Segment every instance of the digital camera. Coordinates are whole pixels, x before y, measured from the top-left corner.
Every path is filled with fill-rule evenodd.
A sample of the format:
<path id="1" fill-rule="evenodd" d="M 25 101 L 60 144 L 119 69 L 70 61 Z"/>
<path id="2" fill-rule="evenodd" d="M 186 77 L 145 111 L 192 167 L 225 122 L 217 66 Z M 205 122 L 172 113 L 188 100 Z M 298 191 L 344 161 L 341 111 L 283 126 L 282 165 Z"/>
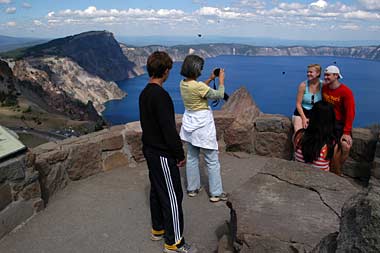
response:
<path id="1" fill-rule="evenodd" d="M 220 68 L 216 68 L 216 70 L 215 68 L 213 74 L 217 77 L 219 77 L 220 72 Z"/>

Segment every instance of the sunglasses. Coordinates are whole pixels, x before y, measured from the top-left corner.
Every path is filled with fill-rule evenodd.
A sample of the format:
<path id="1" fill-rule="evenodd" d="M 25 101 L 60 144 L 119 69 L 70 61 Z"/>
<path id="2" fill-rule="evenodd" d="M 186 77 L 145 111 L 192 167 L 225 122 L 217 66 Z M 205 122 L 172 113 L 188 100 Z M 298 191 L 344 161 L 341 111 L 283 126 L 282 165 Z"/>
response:
<path id="1" fill-rule="evenodd" d="M 311 104 L 314 105 L 314 95 L 312 95 L 311 98 Z"/>

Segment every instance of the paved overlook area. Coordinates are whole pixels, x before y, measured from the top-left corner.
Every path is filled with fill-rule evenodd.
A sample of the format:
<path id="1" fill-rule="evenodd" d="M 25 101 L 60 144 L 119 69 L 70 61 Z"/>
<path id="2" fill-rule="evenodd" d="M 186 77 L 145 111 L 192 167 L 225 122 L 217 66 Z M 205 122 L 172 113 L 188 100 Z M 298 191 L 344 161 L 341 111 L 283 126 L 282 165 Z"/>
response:
<path id="1" fill-rule="evenodd" d="M 260 111 L 246 90 L 242 88 L 234 93 L 220 111 L 215 111 L 214 116 L 221 153 L 222 174 L 225 190 L 231 193 L 231 211 L 223 203 L 211 204 L 205 191 L 196 198 L 184 197 L 185 236 L 188 241 L 197 245 L 201 252 L 212 252 L 225 253 L 226 234 L 230 235 L 233 246 L 240 253 L 305 252 L 322 253 L 329 252 L 333 253 L 354 252 L 380 252 L 380 135 L 368 129 L 353 129 L 353 147 L 343 169 L 344 177 L 314 169 L 307 165 L 290 161 L 293 152 L 291 143 L 292 129 L 290 119 L 284 116 L 265 114 Z M 141 129 L 138 121 L 117 126 L 87 135 L 58 142 L 50 142 L 39 146 L 26 153 L 0 164 L 0 237 L 5 236 L 0 242 L 0 252 L 92 252 L 162 252 L 162 242 L 151 242 L 149 238 L 150 230 L 150 217 L 148 205 L 148 173 L 141 149 Z M 369 185 L 364 189 L 352 183 L 348 178 L 362 178 Z M 34 217 L 11 233 L 5 235 L 35 213 Z M 243 151 L 248 153 L 226 153 L 226 151 Z M 180 118 L 178 114 L 176 127 L 180 128 Z M 227 220 L 231 220 L 229 230 Z"/>
<path id="2" fill-rule="evenodd" d="M 0 242 L 0 252 L 8 253 L 44 253 L 79 253 L 148 252 L 162 252 L 163 242 L 152 242 L 149 237 L 150 233 L 149 190 L 148 171 L 145 163 L 140 163 L 134 168 L 118 168 L 92 176 L 86 179 L 72 182 L 52 199 L 44 210 L 38 213 L 25 224 L 3 238 Z M 202 191 L 198 197 L 190 198 L 185 194 L 183 203 L 185 222 L 185 238 L 189 243 L 193 243 L 199 248 L 200 252 L 216 252 L 219 238 L 226 234 L 228 229 L 226 221 L 230 219 L 229 210 L 224 202 L 213 204 L 209 202 L 206 192 Z M 235 154 L 221 153 L 222 174 L 225 191 L 230 192 L 245 182 L 262 168 L 271 158 Z M 184 176 L 184 167 L 180 170 Z M 203 175 L 203 180 L 208 178 Z M 205 186 L 208 181 L 204 181 Z"/>

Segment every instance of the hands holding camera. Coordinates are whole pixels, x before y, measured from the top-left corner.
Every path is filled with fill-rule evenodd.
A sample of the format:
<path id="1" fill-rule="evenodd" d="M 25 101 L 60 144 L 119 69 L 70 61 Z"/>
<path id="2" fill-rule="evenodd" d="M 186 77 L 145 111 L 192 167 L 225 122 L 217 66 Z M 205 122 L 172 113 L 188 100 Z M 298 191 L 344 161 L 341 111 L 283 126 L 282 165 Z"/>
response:
<path id="1" fill-rule="evenodd" d="M 225 73 L 224 69 L 222 68 L 216 68 L 215 70 L 214 68 L 210 76 L 210 79 L 213 80 L 217 77 L 219 77 L 219 85 L 224 85 Z"/>

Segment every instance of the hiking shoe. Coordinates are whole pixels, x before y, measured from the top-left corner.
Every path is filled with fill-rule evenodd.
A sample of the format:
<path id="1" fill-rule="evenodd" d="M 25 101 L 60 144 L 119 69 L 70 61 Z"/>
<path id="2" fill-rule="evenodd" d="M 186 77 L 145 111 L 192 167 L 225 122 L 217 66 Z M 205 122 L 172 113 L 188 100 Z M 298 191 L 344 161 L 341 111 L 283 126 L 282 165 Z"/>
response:
<path id="1" fill-rule="evenodd" d="M 209 198 L 210 202 L 216 202 L 223 201 L 227 201 L 229 196 L 228 193 L 222 192 L 224 193 L 219 194 L 221 195 L 216 196 L 212 196 Z"/>
<path id="2" fill-rule="evenodd" d="M 198 195 L 201 190 L 202 192 L 203 187 L 201 185 L 200 188 L 196 189 L 197 190 L 187 191 L 188 196 L 190 197 L 194 197 Z"/>
<path id="3" fill-rule="evenodd" d="M 172 249 L 167 249 L 169 248 L 164 247 L 164 253 L 196 253 L 198 252 L 197 248 L 191 246 L 191 245 L 184 243 L 180 248 L 176 248 L 174 245 Z"/>
<path id="4" fill-rule="evenodd" d="M 151 240 L 154 241 L 158 241 L 163 239 L 164 237 L 165 231 L 163 230 L 157 231 L 152 229 L 151 234 Z"/>

